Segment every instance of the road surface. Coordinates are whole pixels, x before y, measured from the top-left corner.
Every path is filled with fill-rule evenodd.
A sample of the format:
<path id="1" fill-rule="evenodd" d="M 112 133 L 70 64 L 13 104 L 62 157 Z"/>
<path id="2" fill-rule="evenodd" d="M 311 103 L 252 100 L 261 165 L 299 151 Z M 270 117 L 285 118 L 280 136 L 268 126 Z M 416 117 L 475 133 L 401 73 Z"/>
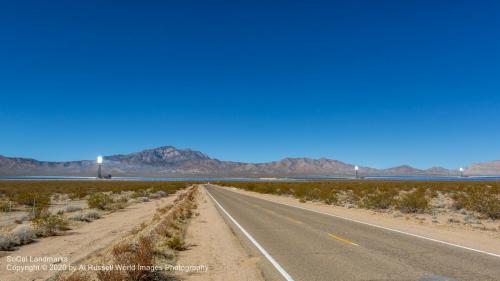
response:
<path id="1" fill-rule="evenodd" d="M 230 191 L 213 185 L 204 185 L 218 207 L 221 213 L 241 239 L 254 240 L 258 245 L 252 244 L 266 262 L 262 263 L 265 278 L 271 280 L 291 280 L 300 281 L 329 280 L 479 280 L 500 280 L 500 257 L 490 255 L 419 238 L 404 234 L 359 223 L 280 204 Z"/>

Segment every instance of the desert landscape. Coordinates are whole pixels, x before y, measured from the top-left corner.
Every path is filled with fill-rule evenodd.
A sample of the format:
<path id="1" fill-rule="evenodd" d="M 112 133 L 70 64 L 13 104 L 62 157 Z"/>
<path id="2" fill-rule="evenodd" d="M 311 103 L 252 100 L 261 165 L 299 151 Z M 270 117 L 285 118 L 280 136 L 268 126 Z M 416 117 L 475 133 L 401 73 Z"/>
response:
<path id="1" fill-rule="evenodd" d="M 269 223 L 287 223 L 294 227 L 316 229 L 315 218 L 283 209 L 279 205 L 325 214 L 362 225 L 402 233 L 414 239 L 447 246 L 441 253 L 445 255 L 458 249 L 467 255 L 474 254 L 478 260 L 485 259 L 482 269 L 484 280 L 495 280 L 496 268 L 488 267 L 488 263 L 497 263 L 500 256 L 499 187 L 497 182 L 449 182 L 340 180 L 336 181 L 288 182 L 218 182 L 210 184 L 182 182 L 59 181 L 0 181 L 2 207 L 0 241 L 1 280 L 58 280 L 62 281 L 153 280 L 279 280 L 283 277 L 273 264 L 294 262 L 282 257 L 270 244 L 256 247 L 255 243 L 269 243 L 268 239 L 281 237 L 281 243 L 287 244 L 290 238 L 282 232 L 267 236 L 276 231 Z M 363 233 L 360 228 L 356 234 L 348 234 L 338 230 L 327 232 L 325 247 L 361 246 L 365 238 L 354 241 L 348 236 Z M 443 266 L 428 272 L 429 276 L 443 270 L 450 276 L 466 278 L 475 272 L 467 266 L 451 273 Z M 387 274 L 371 270 L 369 262 L 362 271 L 341 272 L 345 276 L 377 276 L 387 278 Z M 417 256 L 411 270 L 397 278 L 428 276 L 417 269 L 423 258 Z M 310 242 L 300 241 L 300 248 L 288 243 L 289 251 L 299 251 Z M 393 243 L 406 243 L 405 238 L 393 237 Z M 326 274 L 325 268 L 318 268 L 313 275 Z M 292 229 L 290 235 L 297 236 L 304 230 Z M 275 253 L 283 261 L 269 260 Z M 435 266 L 445 261 L 441 258 L 435 258 Z M 370 262 L 383 267 L 386 273 L 391 272 L 379 262 Z M 255 219 L 263 216 L 271 216 L 263 221 Z M 263 214 L 252 215 L 254 208 Z M 349 250 L 345 259 L 356 253 Z"/>
<path id="2" fill-rule="evenodd" d="M 196 1 L 25 0 L 0 2 L 0 281 L 500 281 L 500 0 L 466 0 L 402 1 L 398 0 Z"/>

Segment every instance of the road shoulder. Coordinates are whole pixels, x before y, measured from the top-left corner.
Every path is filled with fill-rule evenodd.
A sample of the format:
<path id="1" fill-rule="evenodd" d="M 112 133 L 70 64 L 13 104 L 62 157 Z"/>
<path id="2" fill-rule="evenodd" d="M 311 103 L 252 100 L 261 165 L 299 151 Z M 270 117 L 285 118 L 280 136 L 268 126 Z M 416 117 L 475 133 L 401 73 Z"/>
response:
<path id="1" fill-rule="evenodd" d="M 257 264 L 260 258 L 249 256 L 244 249 L 216 208 L 212 200 L 207 196 L 205 188 L 201 188 L 198 200 L 198 209 L 199 215 L 192 218 L 187 228 L 186 239 L 192 246 L 189 250 L 179 253 L 177 265 L 204 265 L 208 266 L 208 271 L 204 272 L 200 271 L 192 272 L 179 272 L 177 275 L 183 280 L 195 281 L 202 280 L 220 281 L 231 280 L 253 280 L 257 281 L 264 280 Z"/>

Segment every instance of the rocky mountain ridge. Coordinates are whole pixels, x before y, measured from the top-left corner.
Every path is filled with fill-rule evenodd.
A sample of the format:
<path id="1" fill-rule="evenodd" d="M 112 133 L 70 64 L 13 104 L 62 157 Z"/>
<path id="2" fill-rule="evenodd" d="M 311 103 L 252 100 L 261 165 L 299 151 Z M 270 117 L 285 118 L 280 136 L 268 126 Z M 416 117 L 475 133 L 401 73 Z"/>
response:
<path id="1" fill-rule="evenodd" d="M 331 159 L 323 158 L 318 159 L 304 158 L 286 158 L 281 160 L 264 163 L 249 163 L 218 160 L 198 151 L 187 149 L 178 149 L 172 146 L 165 146 L 128 154 L 113 155 L 104 157 L 103 172 L 118 176 L 184 177 L 290 177 L 313 176 L 325 177 L 330 176 L 343 176 L 354 175 L 354 165 Z M 0 156 L 0 175 L 7 176 L 94 176 L 97 168 L 95 161 L 89 160 L 58 162 L 40 161 L 33 159 Z M 368 167 L 360 167 L 359 174 L 365 176 L 442 176 L 457 175 L 459 171 L 438 167 L 423 170 L 406 165 L 384 169 L 379 169 Z M 473 164 L 465 169 L 466 175 L 500 175 L 500 161 Z"/>

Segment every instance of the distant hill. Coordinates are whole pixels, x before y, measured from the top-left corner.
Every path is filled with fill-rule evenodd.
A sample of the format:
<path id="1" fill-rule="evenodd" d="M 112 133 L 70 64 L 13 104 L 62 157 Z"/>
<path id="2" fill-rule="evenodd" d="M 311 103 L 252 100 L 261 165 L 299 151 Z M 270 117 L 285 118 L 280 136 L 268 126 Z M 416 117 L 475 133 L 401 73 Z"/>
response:
<path id="1" fill-rule="evenodd" d="M 307 176 L 342 176 L 353 175 L 354 165 L 335 160 L 323 158 L 318 159 L 304 158 L 287 158 L 277 161 L 262 163 L 249 163 L 224 161 L 212 158 L 201 152 L 188 149 L 180 149 L 170 146 L 166 146 L 123 155 L 104 156 L 103 173 L 118 176 L 184 177 L 274 177 Z M 43 176 L 92 176 L 96 175 L 97 165 L 94 160 L 86 160 L 63 162 L 50 162 L 24 158 L 16 158 L 0 156 L 0 175 L 7 176 L 23 175 L 28 176 L 38 175 Z M 403 165 L 387 169 L 378 169 L 367 167 L 360 167 L 359 173 L 364 176 L 371 175 L 410 175 L 456 175 L 457 171 L 439 167 L 435 167 L 425 170 L 418 169 L 407 165 Z M 486 163 L 474 164 L 467 168 L 465 172 L 471 175 L 500 175 L 500 161 Z"/>
<path id="2" fill-rule="evenodd" d="M 475 163 L 471 165 L 465 169 L 465 173 L 468 175 L 500 175 L 500 160 L 496 160 L 496 161 L 487 162 L 483 163 Z"/>

